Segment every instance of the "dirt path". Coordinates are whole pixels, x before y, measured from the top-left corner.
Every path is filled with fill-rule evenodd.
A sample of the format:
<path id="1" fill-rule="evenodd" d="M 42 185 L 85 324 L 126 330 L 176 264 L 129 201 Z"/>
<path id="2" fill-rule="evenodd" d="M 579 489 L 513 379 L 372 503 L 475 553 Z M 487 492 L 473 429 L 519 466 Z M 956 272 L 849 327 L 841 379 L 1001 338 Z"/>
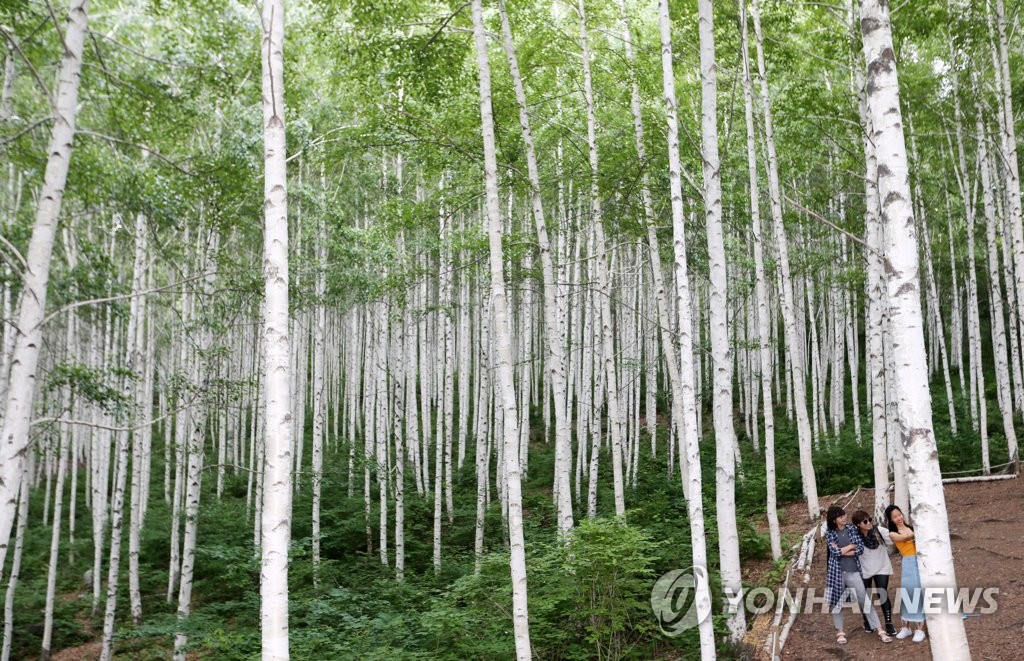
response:
<path id="1" fill-rule="evenodd" d="M 1024 518 L 1020 515 L 1024 507 L 1024 478 L 1001 481 L 947 485 L 945 490 L 958 586 L 968 588 L 999 588 L 994 612 L 966 618 L 965 623 L 973 661 L 1002 661 L 1024 658 Z M 861 615 L 847 611 L 845 618 L 849 641 L 844 645 L 837 645 L 830 615 L 817 612 L 798 615 L 781 656 L 783 660 L 797 661 L 850 660 L 924 661 L 932 658 L 930 642 L 914 643 L 908 638 L 883 645 L 874 635 L 863 632 Z M 825 564 L 821 548 L 815 551 L 810 585 L 823 588 Z M 860 508 L 870 511 L 872 491 L 859 494 L 849 511 Z M 890 597 L 900 584 L 900 565 L 898 556 L 893 559 L 894 575 L 890 582 Z M 893 617 L 898 629 L 898 613 Z"/>

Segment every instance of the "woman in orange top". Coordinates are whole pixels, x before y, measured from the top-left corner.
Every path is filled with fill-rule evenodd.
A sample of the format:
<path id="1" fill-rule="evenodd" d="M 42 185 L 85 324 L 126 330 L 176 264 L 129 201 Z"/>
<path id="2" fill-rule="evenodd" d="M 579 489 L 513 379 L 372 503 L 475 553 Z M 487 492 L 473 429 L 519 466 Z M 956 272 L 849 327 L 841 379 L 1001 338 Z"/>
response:
<path id="1" fill-rule="evenodd" d="M 908 523 L 899 507 L 891 504 L 884 512 L 891 538 L 902 557 L 902 566 L 901 585 L 899 589 L 900 599 L 900 614 L 904 625 L 895 637 L 901 639 L 911 636 L 910 623 L 914 623 L 917 629 L 913 634 L 912 642 L 922 642 L 925 638 L 925 618 L 923 610 L 924 600 L 921 588 L 915 541 L 914 528 Z"/>

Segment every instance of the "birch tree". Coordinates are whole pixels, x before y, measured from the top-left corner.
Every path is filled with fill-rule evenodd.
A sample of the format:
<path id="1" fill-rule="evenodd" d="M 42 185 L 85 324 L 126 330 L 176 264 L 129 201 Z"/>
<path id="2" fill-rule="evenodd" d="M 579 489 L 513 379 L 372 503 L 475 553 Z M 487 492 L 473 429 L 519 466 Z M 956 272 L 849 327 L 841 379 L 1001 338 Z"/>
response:
<path id="1" fill-rule="evenodd" d="M 782 552 L 776 500 L 774 432 L 774 409 L 771 388 L 771 341 L 769 328 L 768 299 L 764 259 L 756 152 L 756 139 L 753 114 L 753 95 L 747 37 L 746 0 L 740 0 L 741 55 L 742 59 L 745 116 L 747 139 L 748 170 L 753 251 L 755 268 L 755 288 L 757 327 L 758 360 L 763 409 L 764 438 L 766 477 L 766 508 L 773 559 L 778 559 Z"/>
<path id="2" fill-rule="evenodd" d="M 265 216 L 263 269 L 265 282 L 264 316 L 263 321 L 265 378 L 265 437 L 264 480 L 260 547 L 261 557 L 261 646 L 263 660 L 285 661 L 289 658 L 288 635 L 288 553 L 291 515 L 292 419 L 289 384 L 291 371 L 290 358 L 288 287 L 288 235 L 283 58 L 284 24 L 284 0 L 264 0 L 262 11 L 262 98 L 264 141 L 264 212 Z"/>
<path id="3" fill-rule="evenodd" d="M 888 285 L 891 310 L 893 342 L 903 358 L 895 368 L 901 439 L 908 464 L 914 468 L 908 472 L 908 484 L 912 505 L 912 518 L 921 532 L 917 540 L 922 588 L 955 586 L 955 576 L 946 510 L 931 414 L 931 402 L 921 317 L 917 238 L 900 106 L 899 86 L 888 6 L 884 0 L 861 0 L 860 9 L 862 35 L 867 73 L 867 103 L 879 168 L 878 184 L 881 216 L 887 230 L 886 243 L 887 270 L 891 273 Z M 970 659 L 970 653 L 962 618 L 959 613 L 946 610 L 928 615 L 932 654 L 935 659 Z"/>
<path id="4" fill-rule="evenodd" d="M 554 402 L 555 428 L 555 465 L 554 486 L 558 528 L 563 535 L 572 529 L 574 523 L 571 494 L 570 475 L 572 463 L 572 450 L 567 407 L 565 358 L 563 348 L 565 343 L 563 330 L 558 321 L 557 285 L 541 191 L 541 185 L 533 136 L 531 129 L 527 101 L 520 73 L 510 25 L 504 0 L 499 0 L 502 34 L 502 44 L 508 60 L 519 112 L 519 118 L 526 152 L 532 211 L 536 230 L 542 270 L 544 298 L 543 302 L 545 362 L 547 379 L 550 383 Z M 543 404 L 546 411 L 549 405 L 546 397 Z"/>
<path id="5" fill-rule="evenodd" d="M 680 457 L 686 455 L 688 463 L 688 481 L 682 485 L 688 508 L 693 566 L 707 569 L 707 554 L 703 505 L 701 463 L 695 387 L 692 310 L 690 295 L 682 188 L 682 168 L 679 145 L 678 108 L 675 87 L 671 26 L 668 0 L 659 0 L 659 31 L 661 51 L 663 98 L 665 104 L 673 237 L 674 271 L 676 287 L 677 326 L 679 330 L 680 372 L 684 416 L 678 438 Z M 712 607 L 710 588 L 704 580 L 696 582 L 695 602 L 698 614 L 701 657 L 703 661 L 715 658 L 715 645 L 713 625 L 710 615 Z"/>
<path id="6" fill-rule="evenodd" d="M 807 410 L 805 364 L 800 336 L 797 330 L 795 305 L 787 236 L 783 218 L 782 201 L 778 160 L 764 52 L 758 0 L 752 0 L 751 13 L 754 29 L 761 94 L 769 189 L 769 204 L 779 265 L 779 277 L 782 293 L 782 313 L 786 341 L 787 383 L 792 385 L 786 390 L 793 395 L 787 397 L 787 410 L 792 403 L 796 417 L 802 486 L 810 520 L 816 520 L 819 515 L 818 493 L 811 454 L 811 433 Z"/>
<path id="7" fill-rule="evenodd" d="M 709 316 L 713 372 L 713 414 L 716 444 L 716 517 L 719 539 L 719 551 L 723 588 L 734 595 L 740 594 L 742 583 L 735 505 L 735 432 L 733 427 L 732 378 L 732 360 L 729 345 L 728 320 L 728 295 L 721 195 L 721 162 L 719 157 L 717 115 L 717 68 L 715 57 L 713 10 L 711 0 L 698 0 L 701 77 L 701 111 L 705 218 L 710 275 Z M 745 630 L 745 615 L 742 608 L 730 607 L 727 624 L 731 640 L 740 640 Z"/>
<path id="8" fill-rule="evenodd" d="M 37 370 L 42 342 L 43 326 L 52 253 L 70 163 L 78 109 L 78 94 L 88 16 L 89 0 L 70 0 L 68 22 L 62 34 L 63 54 L 57 73 L 56 96 L 53 105 L 54 120 L 47 151 L 47 159 L 28 248 L 23 287 L 17 310 L 16 332 L 10 361 L 7 396 L 0 431 L 0 568 L 5 558 L 16 511 L 22 471 L 29 442 L 29 430 L 37 381 Z"/>
<path id="9" fill-rule="evenodd" d="M 504 457 L 504 474 L 508 495 L 508 528 L 510 547 L 510 570 L 512 585 L 512 616 L 517 660 L 524 661 L 532 657 L 529 630 L 525 549 L 523 530 L 521 484 L 518 447 L 519 431 L 512 359 L 511 325 L 506 294 L 497 172 L 496 146 L 491 96 L 491 76 L 486 31 L 483 15 L 482 0 L 472 0 L 473 31 L 478 73 L 482 136 L 484 151 L 485 204 L 489 253 L 493 330 L 496 341 L 496 372 L 503 419 Z"/>

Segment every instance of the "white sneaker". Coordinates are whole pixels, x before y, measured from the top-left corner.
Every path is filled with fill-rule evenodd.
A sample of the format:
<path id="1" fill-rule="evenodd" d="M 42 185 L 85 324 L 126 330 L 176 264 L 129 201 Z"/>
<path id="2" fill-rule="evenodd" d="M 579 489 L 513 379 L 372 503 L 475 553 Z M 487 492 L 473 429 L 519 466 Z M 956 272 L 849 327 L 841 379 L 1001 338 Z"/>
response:
<path id="1" fill-rule="evenodd" d="M 902 627 L 896 635 L 896 639 L 904 639 L 911 636 L 912 634 L 911 630 L 907 627 Z"/>
<path id="2" fill-rule="evenodd" d="M 912 639 L 912 642 L 918 643 L 924 641 L 926 637 L 926 635 L 923 629 L 919 629 L 914 632 Z"/>

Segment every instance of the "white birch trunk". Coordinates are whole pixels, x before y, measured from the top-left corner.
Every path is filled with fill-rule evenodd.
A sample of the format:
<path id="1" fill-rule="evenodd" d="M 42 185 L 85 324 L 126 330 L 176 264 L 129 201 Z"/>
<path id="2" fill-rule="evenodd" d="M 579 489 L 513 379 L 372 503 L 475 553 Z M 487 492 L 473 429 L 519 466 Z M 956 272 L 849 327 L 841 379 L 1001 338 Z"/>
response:
<path id="1" fill-rule="evenodd" d="M 51 535 L 50 554 L 46 588 L 46 601 L 44 619 L 44 625 L 40 657 L 40 661 L 48 661 L 51 653 L 54 602 L 57 574 L 63 498 L 63 490 L 68 464 L 67 452 L 70 439 L 70 429 L 65 428 L 60 433 L 59 447 L 57 456 L 58 466 Z"/>
<path id="2" fill-rule="evenodd" d="M 986 238 L 988 258 L 988 269 L 991 304 L 990 320 L 999 407 L 1008 448 L 1008 455 L 1011 462 L 1017 459 L 1017 441 L 1013 418 L 1013 396 L 1011 388 L 1009 368 L 1007 362 L 1007 345 L 1002 296 L 1000 288 L 999 253 L 996 241 L 996 226 L 997 222 L 993 190 L 994 186 L 990 174 L 986 138 L 980 112 L 976 117 L 978 152 L 984 210 L 986 221 Z"/>
<path id="3" fill-rule="evenodd" d="M 523 531 L 521 481 L 517 448 L 518 439 L 516 395 L 514 388 L 510 323 L 504 278 L 496 151 L 491 98 L 490 68 L 481 0 L 472 0 L 473 23 L 479 79 L 481 122 L 484 151 L 484 166 L 492 301 L 497 360 L 496 371 L 503 415 L 505 451 L 504 462 L 506 484 L 508 491 L 508 526 L 510 545 L 510 569 L 512 584 L 512 615 L 517 660 L 531 659 L 528 616 L 526 563 Z"/>
<path id="4" fill-rule="evenodd" d="M 144 398 L 146 385 L 141 373 L 144 369 L 146 342 L 145 301 L 142 292 L 145 287 L 147 250 L 147 230 L 145 216 L 137 214 L 135 232 L 135 254 L 133 270 L 132 293 L 129 315 L 131 319 L 128 332 L 136 335 L 130 345 L 135 348 L 126 358 L 127 367 L 135 377 L 135 384 L 128 385 L 126 395 L 132 394 L 134 405 L 132 444 L 132 469 L 129 523 L 129 590 L 132 621 L 137 627 L 142 621 L 142 604 L 139 573 L 139 561 L 143 506 L 143 462 L 149 462 L 149 456 L 144 447 L 145 427 L 149 421 L 148 409 L 150 405 Z"/>
<path id="5" fill-rule="evenodd" d="M 604 373 L 608 411 L 608 423 L 611 447 L 614 497 L 616 517 L 625 516 L 625 505 L 622 454 L 623 450 L 622 437 L 623 412 L 620 405 L 618 381 L 616 370 L 611 308 L 612 286 L 609 270 L 609 254 L 603 218 L 602 203 L 598 186 L 598 156 L 596 140 L 596 120 L 593 97 L 591 67 L 591 56 L 584 0 L 578 0 L 577 9 L 579 16 L 584 86 L 584 99 L 587 118 L 587 131 L 590 171 L 590 207 L 594 222 L 597 252 L 597 273 L 600 296 Z"/>
<path id="6" fill-rule="evenodd" d="M 1024 230 L 1022 213 L 1021 189 L 1015 130 L 1015 117 L 1013 107 L 1008 51 L 1008 38 L 1007 23 L 1003 0 L 995 0 L 1000 76 L 1003 83 L 1000 87 L 1001 94 L 1003 121 L 999 123 L 1002 129 L 1001 142 L 1003 155 L 1007 206 L 1007 223 L 1010 228 L 1013 247 L 1013 271 L 1015 276 L 1017 305 L 1016 316 L 1024 322 Z M 1010 460 L 1017 461 L 1015 456 Z"/>
<path id="7" fill-rule="evenodd" d="M 687 501 L 690 529 L 693 566 L 706 570 L 708 565 L 704 519 L 699 444 L 699 428 L 696 417 L 697 408 L 694 384 L 693 344 L 690 293 L 686 250 L 685 227 L 681 177 L 682 171 L 678 131 L 678 111 L 673 60 L 671 25 L 668 0 L 659 0 L 659 30 L 661 50 L 663 97 L 666 113 L 670 187 L 673 234 L 674 269 L 680 360 L 680 370 L 683 410 L 683 421 L 678 435 L 680 463 L 686 455 L 688 468 L 688 481 L 683 483 L 683 491 Z M 697 607 L 701 660 L 707 661 L 716 655 L 713 625 L 710 615 L 712 607 L 709 584 L 698 579 L 695 583 L 695 603 Z"/>
<path id="8" fill-rule="evenodd" d="M 860 10 L 865 59 L 868 73 L 867 102 L 879 164 L 878 184 L 882 218 L 887 228 L 886 254 L 891 275 L 888 285 L 892 314 L 893 343 L 902 358 L 896 366 L 896 389 L 899 399 L 900 432 L 907 461 L 913 468 L 908 474 L 913 520 L 920 532 L 916 540 L 922 587 L 953 587 L 956 583 L 945 504 L 932 421 L 921 319 L 917 243 L 899 98 L 899 88 L 887 5 L 879 0 L 862 0 Z M 933 657 L 938 660 L 971 658 L 963 622 L 958 612 L 929 613 L 929 635 Z"/>
<path id="9" fill-rule="evenodd" d="M 62 35 L 64 48 L 57 79 L 53 126 L 47 151 L 47 160 L 26 258 L 27 266 L 17 312 L 16 333 L 11 354 L 6 402 L 0 402 L 4 409 L 0 433 L 0 567 L 3 566 L 18 503 L 22 469 L 29 443 L 29 430 L 37 381 L 37 368 L 43 337 L 42 321 L 45 313 L 51 258 L 71 156 L 78 108 L 78 95 L 89 0 L 70 0 L 67 24 Z"/>
<path id="10" fill-rule="evenodd" d="M 111 505 L 111 541 L 109 555 L 107 597 L 104 620 L 101 660 L 108 661 L 112 656 L 122 540 L 125 494 L 129 464 L 129 454 L 132 438 L 128 430 L 117 432 L 117 460 L 115 472 L 115 483 Z M 129 321 L 125 342 L 125 362 L 134 374 L 139 362 L 138 341 L 145 336 L 139 327 L 141 321 L 138 295 L 131 298 Z M 132 292 L 140 293 L 144 281 L 145 259 L 145 219 L 139 214 L 136 224 L 136 237 Z M 137 587 L 137 575 L 129 578 L 130 587 Z M 131 595 L 134 617 L 135 613 L 135 592 Z M 129 539 L 138 542 L 138 537 L 130 532 Z M 141 620 L 141 596 L 138 605 L 138 616 Z M 127 382 L 124 389 L 130 393 L 131 385 Z M 133 487 L 138 482 L 133 478 Z"/>
<path id="11" fill-rule="evenodd" d="M 757 167 L 756 140 L 753 116 L 753 95 L 750 71 L 746 13 L 746 0 L 740 0 L 741 34 L 741 47 L 747 140 L 748 171 L 753 252 L 755 268 L 755 286 L 759 372 L 763 401 L 764 438 L 766 476 L 766 509 L 773 560 L 781 557 L 781 536 L 777 511 L 776 494 L 774 435 L 774 408 L 771 387 L 771 359 L 772 349 L 769 326 L 768 302 L 768 292 L 764 261 Z M 759 9 L 755 0 L 753 10 L 759 22 Z"/>
<path id="12" fill-rule="evenodd" d="M 914 193 L 919 206 L 918 219 L 920 223 L 920 234 L 923 240 L 924 248 L 926 275 L 928 283 L 926 295 L 929 311 L 934 320 L 936 327 L 936 337 L 946 393 L 947 405 L 951 432 L 953 436 L 957 435 L 957 423 L 952 384 L 949 368 L 949 360 L 945 338 L 945 331 L 933 264 L 933 257 L 930 236 L 926 222 L 925 207 L 921 191 L 920 176 L 915 181 Z M 915 136 L 912 129 L 910 133 L 911 154 L 913 161 L 920 166 L 921 162 L 917 153 Z M 908 111 L 908 129 L 910 125 L 910 115 Z"/>
<path id="13" fill-rule="evenodd" d="M 543 280 L 544 366 L 554 399 L 555 445 L 554 492 L 558 530 L 565 535 L 574 525 L 570 478 L 572 463 L 571 431 L 566 406 L 566 369 L 564 328 L 559 322 L 555 264 L 552 258 L 546 218 L 542 203 L 540 177 L 533 137 L 530 125 L 527 101 L 520 73 L 507 12 L 503 0 L 500 5 L 503 47 L 508 60 L 519 112 L 519 117 L 526 153 L 531 196 L 531 205 L 537 236 Z M 549 403 L 545 397 L 543 407 L 548 411 Z"/>
<path id="14" fill-rule="evenodd" d="M 735 505 L 735 479 L 736 465 L 732 394 L 732 368 L 727 318 L 728 298 L 722 209 L 721 168 L 718 145 L 717 108 L 717 71 L 713 25 L 713 10 L 711 0 L 698 0 L 702 101 L 702 147 L 707 245 L 710 270 L 709 320 L 712 360 L 713 415 L 716 443 L 716 515 L 719 543 L 720 567 L 723 590 L 734 595 L 739 595 L 742 587 Z M 746 627 L 744 609 L 733 606 L 727 606 L 729 638 L 735 642 L 742 637 Z"/>
<path id="15" fill-rule="evenodd" d="M 776 149 L 760 19 L 757 0 L 753 0 L 752 11 L 760 82 L 765 139 L 768 156 L 769 197 L 776 248 L 778 255 L 782 296 L 782 309 L 786 341 L 787 378 L 787 410 L 791 403 L 796 416 L 802 484 L 810 521 L 817 520 L 819 515 L 818 495 L 811 451 L 811 432 L 808 417 L 803 352 L 795 321 L 796 317 L 792 279 L 788 251 L 788 243 L 783 217 L 778 160 Z"/>
<path id="16" fill-rule="evenodd" d="M 261 553 L 260 608 L 262 658 L 266 661 L 285 661 L 289 658 L 288 637 L 288 559 L 291 512 L 292 414 L 289 387 L 291 369 L 288 327 L 288 242 L 287 189 L 283 77 L 284 0 L 264 0 L 262 11 L 262 101 L 264 128 L 265 202 L 264 256 L 265 302 L 263 325 L 266 373 L 265 386 L 265 447 L 260 549 Z"/>
<path id="17" fill-rule="evenodd" d="M 200 314 L 199 319 L 201 325 L 198 347 L 192 366 L 192 383 L 196 397 L 193 404 L 194 414 L 190 416 L 190 426 L 186 450 L 187 464 L 185 502 L 185 524 L 182 548 L 181 569 L 177 611 L 178 627 L 174 643 L 174 661 L 185 661 L 185 649 L 187 642 L 184 626 L 190 613 L 198 529 L 198 523 L 209 404 L 204 394 L 209 387 L 207 359 L 212 343 L 211 320 L 208 315 Z M 200 239 L 206 239 L 208 243 L 199 249 L 206 254 L 203 300 L 212 300 L 215 276 L 213 255 L 218 247 L 218 235 L 214 232 L 200 234 Z"/>
<path id="18" fill-rule="evenodd" d="M 321 542 L 320 517 L 326 408 L 325 395 L 325 356 L 326 306 L 324 298 L 326 291 L 327 247 L 326 226 L 322 216 L 317 218 L 314 246 L 317 268 L 315 279 L 315 303 L 313 329 L 313 419 L 312 456 L 312 558 L 314 587 L 319 587 L 319 577 Z M 326 184 L 321 176 L 321 188 Z"/>
<path id="19" fill-rule="evenodd" d="M 26 473 L 23 477 L 19 492 L 17 515 L 17 527 L 15 537 L 15 545 L 5 598 L 4 611 L 4 631 L 2 647 L 0 651 L 0 661 L 9 661 L 12 642 L 14 619 L 14 598 L 20 577 L 21 563 L 27 526 L 30 484 Z"/>

